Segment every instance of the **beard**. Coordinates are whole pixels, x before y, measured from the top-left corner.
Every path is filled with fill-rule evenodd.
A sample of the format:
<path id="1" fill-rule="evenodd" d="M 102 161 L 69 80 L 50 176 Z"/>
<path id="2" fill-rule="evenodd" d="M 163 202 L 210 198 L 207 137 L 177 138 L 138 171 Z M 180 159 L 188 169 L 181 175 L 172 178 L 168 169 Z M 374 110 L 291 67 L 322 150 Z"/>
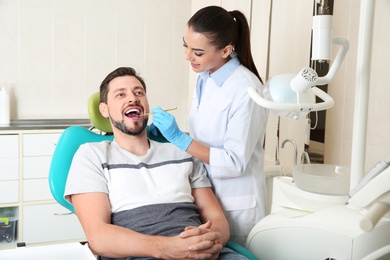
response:
<path id="1" fill-rule="evenodd" d="M 116 128 L 125 134 L 134 136 L 139 135 L 144 131 L 147 125 L 148 120 L 147 116 L 142 122 L 142 124 L 140 124 L 137 122 L 133 128 L 131 128 L 127 127 L 124 121 L 125 120 L 117 121 L 112 118 L 110 118 L 113 125 Z"/>

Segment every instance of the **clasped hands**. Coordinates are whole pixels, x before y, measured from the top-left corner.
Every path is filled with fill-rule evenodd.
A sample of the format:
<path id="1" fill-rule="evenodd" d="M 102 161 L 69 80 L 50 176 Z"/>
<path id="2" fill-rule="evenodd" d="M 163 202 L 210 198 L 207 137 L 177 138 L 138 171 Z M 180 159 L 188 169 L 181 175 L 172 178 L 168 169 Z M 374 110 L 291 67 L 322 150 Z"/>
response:
<path id="1" fill-rule="evenodd" d="M 217 232 L 210 229 L 212 224 L 211 221 L 209 221 L 197 227 L 186 227 L 184 231 L 180 233 L 179 237 L 189 243 L 188 250 L 188 259 L 218 259 L 219 253 L 223 247 L 221 239 L 221 233 Z"/>
<path id="2" fill-rule="evenodd" d="M 188 135 L 180 130 L 177 124 L 174 116 L 169 113 L 165 111 L 160 107 L 152 108 L 153 116 L 153 122 L 150 126 L 150 131 L 153 135 L 158 136 L 159 132 L 171 143 L 172 143 L 181 149 L 181 150 L 186 151 L 191 143 L 193 139 Z"/>

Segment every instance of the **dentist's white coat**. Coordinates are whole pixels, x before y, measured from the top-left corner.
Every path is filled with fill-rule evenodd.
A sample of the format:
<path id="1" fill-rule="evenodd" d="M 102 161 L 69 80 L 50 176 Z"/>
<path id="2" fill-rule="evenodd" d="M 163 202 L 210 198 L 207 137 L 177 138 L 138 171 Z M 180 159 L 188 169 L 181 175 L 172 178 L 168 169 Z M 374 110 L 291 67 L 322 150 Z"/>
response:
<path id="1" fill-rule="evenodd" d="M 212 77 L 203 75 L 205 80 L 200 103 L 198 98 L 199 90 L 195 89 L 191 106 L 190 121 L 190 134 L 196 140 L 210 147 L 210 164 L 205 164 L 216 195 L 224 210 L 230 224 L 231 240 L 244 245 L 247 236 L 252 228 L 265 214 L 265 207 L 267 193 L 264 172 L 264 156 L 263 143 L 266 126 L 268 111 L 254 103 L 247 93 L 247 87 L 255 88 L 260 95 L 262 95 L 261 84 L 257 77 L 242 65 L 238 65 L 238 61 L 234 59 L 227 63 L 229 69 L 234 69 L 228 77 L 222 82 L 217 83 Z M 198 76 L 198 81 L 203 77 Z"/>

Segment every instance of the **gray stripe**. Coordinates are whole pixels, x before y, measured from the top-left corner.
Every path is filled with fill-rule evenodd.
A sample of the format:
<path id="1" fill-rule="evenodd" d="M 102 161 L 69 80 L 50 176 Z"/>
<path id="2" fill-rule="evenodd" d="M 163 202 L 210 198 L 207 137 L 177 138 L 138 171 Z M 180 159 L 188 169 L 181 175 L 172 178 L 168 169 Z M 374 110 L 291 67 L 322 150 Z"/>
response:
<path id="1" fill-rule="evenodd" d="M 192 162 L 192 158 L 190 157 L 188 158 L 187 158 L 179 160 L 173 160 L 161 162 L 153 164 L 140 163 L 135 165 L 136 164 L 108 164 L 106 163 L 102 164 L 103 169 L 109 169 L 107 170 L 123 168 L 134 169 L 148 168 L 149 169 L 159 167 L 164 165 L 175 164 L 179 164 L 183 163 Z"/>

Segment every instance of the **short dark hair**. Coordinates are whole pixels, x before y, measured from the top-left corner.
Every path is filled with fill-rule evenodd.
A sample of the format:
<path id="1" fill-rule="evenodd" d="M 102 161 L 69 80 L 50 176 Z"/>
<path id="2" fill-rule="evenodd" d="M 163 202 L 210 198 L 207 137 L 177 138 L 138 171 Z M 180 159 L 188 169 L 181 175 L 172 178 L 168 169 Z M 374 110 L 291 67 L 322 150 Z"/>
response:
<path id="1" fill-rule="evenodd" d="M 137 78 L 141 83 L 144 88 L 145 92 L 146 90 L 146 85 L 142 77 L 140 77 L 134 69 L 130 67 L 119 67 L 106 76 L 106 77 L 102 82 L 100 86 L 100 102 L 107 103 L 107 97 L 109 90 L 108 84 L 115 78 L 123 76 L 133 76 Z"/>

